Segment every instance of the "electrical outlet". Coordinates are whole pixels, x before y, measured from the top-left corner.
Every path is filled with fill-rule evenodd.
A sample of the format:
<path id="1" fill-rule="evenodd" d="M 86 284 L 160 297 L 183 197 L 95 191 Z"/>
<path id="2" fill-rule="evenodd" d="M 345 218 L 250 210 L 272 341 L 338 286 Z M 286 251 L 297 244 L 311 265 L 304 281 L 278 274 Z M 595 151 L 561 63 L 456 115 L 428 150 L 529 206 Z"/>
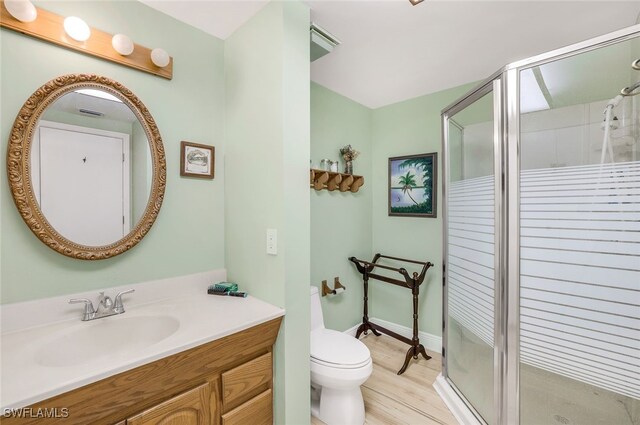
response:
<path id="1" fill-rule="evenodd" d="M 277 229 L 267 229 L 266 235 L 267 243 L 266 252 L 270 255 L 277 255 Z"/>

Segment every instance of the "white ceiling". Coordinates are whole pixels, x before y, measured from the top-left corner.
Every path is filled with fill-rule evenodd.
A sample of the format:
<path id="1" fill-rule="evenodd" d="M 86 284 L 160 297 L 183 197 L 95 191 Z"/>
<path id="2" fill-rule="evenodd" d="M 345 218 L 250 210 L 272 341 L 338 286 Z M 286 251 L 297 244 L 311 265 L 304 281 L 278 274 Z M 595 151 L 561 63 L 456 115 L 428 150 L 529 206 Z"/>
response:
<path id="1" fill-rule="evenodd" d="M 269 2 L 269 0 L 139 0 L 143 3 L 166 14 L 191 25 L 224 40 L 247 21 Z"/>
<path id="2" fill-rule="evenodd" d="M 414 7 L 406 0 L 308 0 L 314 21 L 343 42 L 332 53 L 311 63 L 311 80 L 371 108 L 375 108 L 485 78 L 508 63 L 635 24 L 640 11 L 640 1 L 524 1 L 520 0 L 488 1 L 427 0 Z M 264 6 L 268 1 L 165 0 L 141 0 L 153 7 L 220 38 L 226 38 Z"/>
<path id="3" fill-rule="evenodd" d="M 74 91 L 66 94 L 56 100 L 49 110 L 56 110 L 99 120 L 106 119 L 132 124 L 137 118 L 127 105 L 121 102 L 112 100 L 105 99 L 79 93 Z M 103 115 L 99 117 L 94 117 L 78 112 L 81 109 L 97 112 Z M 56 117 L 48 117 L 46 113 L 43 117 L 46 120 L 59 121 Z"/>

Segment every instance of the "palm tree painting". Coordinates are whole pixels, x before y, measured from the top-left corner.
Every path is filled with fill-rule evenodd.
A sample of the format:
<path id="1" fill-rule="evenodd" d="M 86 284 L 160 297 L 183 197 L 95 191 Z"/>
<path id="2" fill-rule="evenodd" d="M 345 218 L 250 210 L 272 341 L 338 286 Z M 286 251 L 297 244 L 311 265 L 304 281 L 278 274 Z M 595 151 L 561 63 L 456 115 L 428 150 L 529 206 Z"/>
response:
<path id="1" fill-rule="evenodd" d="M 411 195 L 412 189 L 417 186 L 415 182 L 414 175 L 410 174 L 410 172 L 406 172 L 408 173 L 404 176 L 399 177 L 399 183 L 402 187 L 402 192 L 410 197 L 410 199 L 416 204 L 414 205 L 420 206 Z"/>
<path id="2" fill-rule="evenodd" d="M 430 153 L 417 155 L 389 158 L 389 216 L 397 216 L 436 217 L 437 167 L 437 153 Z"/>

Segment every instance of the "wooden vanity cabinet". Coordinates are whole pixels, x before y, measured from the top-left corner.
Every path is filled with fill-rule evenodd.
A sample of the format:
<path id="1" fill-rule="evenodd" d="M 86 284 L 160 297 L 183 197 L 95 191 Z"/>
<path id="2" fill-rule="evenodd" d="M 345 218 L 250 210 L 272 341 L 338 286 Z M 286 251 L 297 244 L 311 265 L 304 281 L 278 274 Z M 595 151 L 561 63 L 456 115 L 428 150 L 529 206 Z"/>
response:
<path id="1" fill-rule="evenodd" d="M 135 368 L 29 406 L 33 410 L 44 408 L 68 408 L 68 416 L 64 418 L 2 418 L 2 424 L 123 425 L 269 425 L 273 423 L 273 362 L 272 349 L 276 339 L 282 318 L 277 318 L 251 328 Z"/>

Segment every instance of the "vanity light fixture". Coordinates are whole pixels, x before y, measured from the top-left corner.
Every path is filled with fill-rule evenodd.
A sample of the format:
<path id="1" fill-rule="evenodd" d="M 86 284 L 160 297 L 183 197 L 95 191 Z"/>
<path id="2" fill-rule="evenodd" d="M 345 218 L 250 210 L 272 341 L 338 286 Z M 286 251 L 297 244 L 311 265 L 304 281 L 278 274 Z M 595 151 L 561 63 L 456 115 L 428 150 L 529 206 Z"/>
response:
<path id="1" fill-rule="evenodd" d="M 134 52 L 134 44 L 131 39 L 131 38 L 123 34 L 117 34 L 112 37 L 112 45 L 114 49 L 118 53 L 123 56 L 127 56 Z"/>
<path id="2" fill-rule="evenodd" d="M 158 48 L 154 48 L 151 52 L 151 59 L 153 64 L 161 68 L 166 67 L 170 62 L 170 57 L 168 53 L 164 49 Z"/>
<path id="3" fill-rule="evenodd" d="M 71 16 L 64 19 L 64 24 L 63 24 L 66 34 L 76 41 L 83 42 L 89 38 L 91 34 L 91 30 L 87 23 L 80 18 L 73 16 Z"/>
<path id="4" fill-rule="evenodd" d="M 412 5 L 415 6 L 420 3 L 424 1 L 425 0 L 409 0 Z"/>
<path id="5" fill-rule="evenodd" d="M 161 49 L 151 57 L 152 49 L 136 43 L 128 36 L 123 34 L 112 34 L 90 26 L 77 16 L 62 16 L 38 7 L 30 2 L 34 0 L 0 0 L 0 27 L 6 29 L 69 49 L 115 63 L 171 80 L 173 76 L 173 61 L 166 51 Z"/>
<path id="6" fill-rule="evenodd" d="M 16 19 L 22 22 L 33 22 L 37 17 L 37 10 L 35 6 L 28 0 L 5 0 L 4 4 L 8 12 Z"/>

